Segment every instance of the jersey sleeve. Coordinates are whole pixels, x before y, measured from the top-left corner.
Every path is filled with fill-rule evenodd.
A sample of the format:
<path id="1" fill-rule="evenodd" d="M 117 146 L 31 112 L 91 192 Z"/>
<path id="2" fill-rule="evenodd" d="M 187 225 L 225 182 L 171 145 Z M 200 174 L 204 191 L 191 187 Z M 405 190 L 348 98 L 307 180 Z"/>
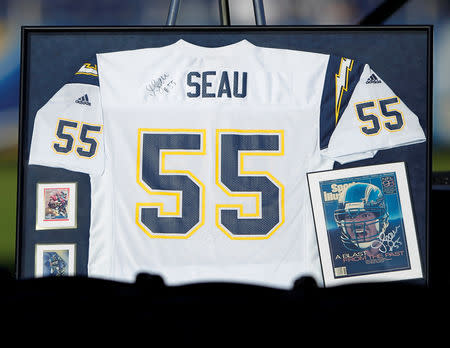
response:
<path id="1" fill-rule="evenodd" d="M 99 175 L 103 172 L 104 163 L 103 124 L 96 59 L 94 58 L 83 64 L 75 74 L 70 82 L 66 84 L 43 106 L 38 111 L 35 118 L 30 153 L 29 164 L 63 168 L 92 175 Z"/>
<path id="2" fill-rule="evenodd" d="M 330 56 L 326 74 L 323 93 L 321 102 L 319 136 L 321 155 L 338 162 L 344 163 L 373 157 L 378 151 L 422 142 L 427 140 L 418 118 L 374 71 L 366 64 L 361 64 L 353 60 L 334 56 Z"/>

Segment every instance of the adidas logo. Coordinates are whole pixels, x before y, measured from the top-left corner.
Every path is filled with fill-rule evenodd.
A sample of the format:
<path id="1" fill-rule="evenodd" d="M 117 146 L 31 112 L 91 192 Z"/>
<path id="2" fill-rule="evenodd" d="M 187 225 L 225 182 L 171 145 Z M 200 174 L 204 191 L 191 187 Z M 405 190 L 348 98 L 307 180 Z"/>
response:
<path id="1" fill-rule="evenodd" d="M 366 84 L 375 83 L 381 83 L 382 81 L 378 79 L 376 75 L 374 74 L 373 74 L 367 79 Z"/>
<path id="2" fill-rule="evenodd" d="M 86 93 L 85 95 L 81 97 L 76 100 L 75 101 L 75 102 L 80 104 L 85 105 L 91 106 L 91 104 L 88 98 L 88 96 Z"/>

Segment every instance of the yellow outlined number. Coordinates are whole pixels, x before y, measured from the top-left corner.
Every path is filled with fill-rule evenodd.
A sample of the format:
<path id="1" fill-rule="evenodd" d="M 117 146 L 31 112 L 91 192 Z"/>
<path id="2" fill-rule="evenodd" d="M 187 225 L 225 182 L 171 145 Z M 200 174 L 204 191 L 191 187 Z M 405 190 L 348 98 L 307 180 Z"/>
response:
<path id="1" fill-rule="evenodd" d="M 371 100 L 364 102 L 355 104 L 356 112 L 359 120 L 366 125 L 360 127 L 361 132 L 366 135 L 371 136 L 379 134 L 382 127 L 388 131 L 393 132 L 401 130 L 404 125 L 404 118 L 401 112 L 398 110 L 390 108 L 393 105 L 399 104 L 400 102 L 398 97 L 379 99 L 375 101 Z M 376 104 L 378 106 L 378 110 L 380 113 L 387 121 L 383 121 L 372 109 L 376 108 Z"/>
<path id="2" fill-rule="evenodd" d="M 176 200 L 176 210 L 171 212 L 164 208 L 164 203 L 136 203 L 136 209 L 135 222 L 150 238 L 184 239 L 188 238 L 204 224 L 205 214 L 205 186 L 193 173 L 187 170 L 172 170 L 166 169 L 166 157 L 173 155 L 206 155 L 205 144 L 206 130 L 178 129 L 139 129 L 138 134 L 137 169 L 137 183 L 150 195 L 174 196 Z"/>
<path id="3" fill-rule="evenodd" d="M 280 130 L 252 130 L 218 129 L 216 133 L 216 183 L 225 194 L 230 197 L 254 197 L 256 208 L 254 213 L 245 212 L 243 204 L 216 204 L 216 226 L 231 239 L 268 239 L 285 221 L 284 195 L 284 185 L 268 171 L 252 171 L 244 169 L 244 159 L 248 156 L 284 156 L 284 132 Z"/>
<path id="4" fill-rule="evenodd" d="M 390 131 L 398 131 L 402 129 L 404 125 L 404 121 L 402 113 L 398 110 L 394 109 L 388 110 L 388 107 L 401 103 L 397 97 L 387 98 L 378 100 L 379 107 L 382 115 L 390 121 L 382 123 L 386 129 Z"/>
<path id="5" fill-rule="evenodd" d="M 174 196 L 176 200 L 176 209 L 168 212 L 163 203 L 137 203 L 135 219 L 137 225 L 151 238 L 170 238 L 187 239 L 205 223 L 205 185 L 189 170 L 170 170 L 166 168 L 166 157 L 173 155 L 206 155 L 206 130 L 198 129 L 138 129 L 138 142 L 136 179 L 139 186 L 150 195 Z M 244 170 L 244 159 L 248 156 L 284 156 L 284 132 L 279 130 L 236 130 L 222 129 L 216 131 L 216 184 L 230 197 L 254 197 L 256 202 L 255 213 L 244 212 L 244 204 L 216 204 L 216 226 L 231 239 L 267 239 L 285 222 L 284 195 L 284 187 L 270 172 Z M 233 145 L 235 140 L 239 140 L 241 144 L 240 148 Z M 255 142 L 259 144 L 253 149 Z M 231 162 L 230 155 L 234 158 Z"/>
<path id="6" fill-rule="evenodd" d="M 75 147 L 77 156 L 84 158 L 92 158 L 97 154 L 98 146 L 98 140 L 90 135 L 90 133 L 101 133 L 102 129 L 102 126 L 64 119 L 59 119 L 54 136 L 59 140 L 52 143 L 52 147 L 55 152 L 59 154 L 71 154 Z M 75 138 L 72 132 L 78 130 L 77 142 L 79 145 L 75 146 Z"/>

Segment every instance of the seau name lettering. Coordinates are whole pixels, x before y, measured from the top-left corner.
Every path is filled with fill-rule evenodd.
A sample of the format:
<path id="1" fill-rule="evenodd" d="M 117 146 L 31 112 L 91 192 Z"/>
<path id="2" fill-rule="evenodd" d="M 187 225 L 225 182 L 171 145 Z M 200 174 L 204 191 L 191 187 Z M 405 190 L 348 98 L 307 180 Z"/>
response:
<path id="1" fill-rule="evenodd" d="M 187 74 L 187 96 L 191 98 L 221 98 L 225 97 L 230 98 L 245 98 L 247 94 L 247 79 L 248 73 L 235 71 L 234 72 L 222 71 L 221 73 L 216 71 L 203 71 L 205 72 L 192 71 Z M 213 87 L 213 82 L 217 86 L 217 89 Z"/>

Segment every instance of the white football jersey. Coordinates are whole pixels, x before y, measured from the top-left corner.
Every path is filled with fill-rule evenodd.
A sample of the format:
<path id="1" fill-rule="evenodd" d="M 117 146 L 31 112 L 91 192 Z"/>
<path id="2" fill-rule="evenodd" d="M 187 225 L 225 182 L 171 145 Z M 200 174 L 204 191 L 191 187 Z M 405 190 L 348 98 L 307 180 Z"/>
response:
<path id="1" fill-rule="evenodd" d="M 335 161 L 342 163 L 373 157 L 376 151 L 425 141 L 425 136 L 417 117 L 370 67 L 350 59 L 330 55 L 290 50 L 258 47 L 245 40 L 228 46 L 213 48 L 202 47 L 181 40 L 164 47 L 97 54 L 95 60 L 84 63 L 71 82 L 65 85 L 38 111 L 35 121 L 29 163 L 88 173 L 91 179 L 92 202 L 88 268 L 88 276 L 133 282 L 137 274 L 143 272 L 161 275 L 167 284 L 174 285 L 196 282 L 225 281 L 288 288 L 301 276 L 312 276 L 322 285 L 321 270 L 306 176 L 307 172 L 331 169 Z"/>

